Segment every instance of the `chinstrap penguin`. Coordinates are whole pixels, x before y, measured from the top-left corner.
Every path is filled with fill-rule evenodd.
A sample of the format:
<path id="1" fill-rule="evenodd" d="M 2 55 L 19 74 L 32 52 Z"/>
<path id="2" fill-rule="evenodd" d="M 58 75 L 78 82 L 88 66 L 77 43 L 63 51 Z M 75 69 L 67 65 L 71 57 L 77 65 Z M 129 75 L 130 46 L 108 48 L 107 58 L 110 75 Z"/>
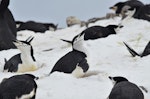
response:
<path id="1" fill-rule="evenodd" d="M 133 7 L 137 7 L 144 6 L 144 5 L 141 1 L 135 0 L 128 0 L 124 2 L 119 2 L 114 5 L 115 6 L 110 7 L 110 9 L 114 10 L 117 15 L 121 15 L 124 19 L 125 15 L 124 12 L 130 8 Z"/>
<path id="2" fill-rule="evenodd" d="M 21 75 L 16 75 L 9 78 L 4 78 L 2 82 L 0 84 L 0 99 L 35 99 L 36 95 L 37 85 L 35 81 L 37 78 L 38 80 L 38 78 L 31 74 L 23 74 Z"/>
<path id="3" fill-rule="evenodd" d="M 121 28 L 124 26 L 114 25 L 109 25 L 105 27 L 101 26 L 93 26 L 86 29 L 81 33 L 84 33 L 84 40 L 90 40 L 91 38 L 91 40 L 95 39 L 102 38 L 106 37 L 112 34 L 116 34 L 116 30 Z"/>
<path id="4" fill-rule="evenodd" d="M 18 54 L 11 57 L 8 61 L 5 59 L 4 71 L 13 72 L 24 72 L 33 71 L 38 69 L 35 58 L 34 59 L 34 54 L 32 46 L 30 43 L 33 39 L 33 37 L 29 37 L 26 41 L 16 40 L 13 42 L 16 46 L 16 47 L 22 52 Z"/>
<path id="5" fill-rule="evenodd" d="M 80 34 L 74 37 L 72 41 L 72 49 L 73 47 L 72 51 L 69 52 L 58 60 L 52 69 L 50 73 L 50 74 L 56 71 L 61 72 L 72 74 L 74 76 L 78 78 L 83 77 L 86 72 L 88 71 L 89 67 L 88 63 L 87 62 L 87 55 L 86 50 L 83 45 L 84 38 L 84 34 L 82 33 L 80 33 Z"/>
<path id="6" fill-rule="evenodd" d="M 45 31 L 50 30 L 50 31 L 54 31 L 57 30 L 57 25 L 55 25 L 52 23 L 44 23 L 32 21 L 23 22 L 21 21 L 16 21 L 17 31 L 28 30 L 35 32 L 45 33 Z"/>
<path id="7" fill-rule="evenodd" d="M 81 34 L 84 34 L 84 38 L 85 42 L 87 40 L 93 40 L 101 38 L 104 38 L 112 34 L 118 34 L 116 32 L 124 26 L 121 25 L 109 25 L 105 27 L 101 26 L 93 26 L 86 29 L 81 32 Z M 61 39 L 61 40 L 65 42 L 72 43 L 72 41 Z"/>
<path id="8" fill-rule="evenodd" d="M 141 19 L 145 20 L 150 21 L 150 9 L 149 11 L 150 7 L 150 4 L 146 4 L 148 5 L 134 7 L 128 7 L 130 8 L 126 10 L 125 13 L 129 12 L 133 12 L 133 13 L 132 17 L 136 19 Z"/>
<path id="9" fill-rule="evenodd" d="M 138 86 L 136 84 L 132 83 L 125 78 L 120 76 L 114 77 L 110 77 L 109 75 L 109 78 L 112 82 L 114 85 L 109 95 L 108 99 L 144 99 L 144 96 L 142 92 Z"/>

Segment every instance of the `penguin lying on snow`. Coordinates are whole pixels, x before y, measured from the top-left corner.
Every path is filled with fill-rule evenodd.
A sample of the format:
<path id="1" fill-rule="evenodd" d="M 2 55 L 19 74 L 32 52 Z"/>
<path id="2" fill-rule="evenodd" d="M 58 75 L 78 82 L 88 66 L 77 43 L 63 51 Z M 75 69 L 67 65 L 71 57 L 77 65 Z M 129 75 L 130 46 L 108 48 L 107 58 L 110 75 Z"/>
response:
<path id="1" fill-rule="evenodd" d="M 0 99 L 35 99 L 37 87 L 37 85 L 35 81 L 35 79 L 36 79 L 38 78 L 33 75 L 29 74 L 24 74 L 22 75 L 16 75 L 9 78 L 6 78 L 1 82 L 0 87 Z"/>
<path id="2" fill-rule="evenodd" d="M 105 27 L 101 26 L 93 26 L 88 28 L 81 32 L 83 33 L 80 34 L 84 34 L 84 40 L 92 40 L 100 38 L 103 38 L 108 36 L 112 34 L 116 34 L 116 31 L 124 26 L 118 25 L 109 25 Z M 70 43 L 73 41 L 69 41 L 67 40 L 62 39 L 60 40 Z"/>
<path id="3" fill-rule="evenodd" d="M 109 25 L 105 27 L 101 26 L 93 26 L 86 29 L 82 32 L 82 33 L 86 34 L 84 36 L 84 40 L 94 39 L 103 38 L 108 36 L 112 34 L 116 34 L 116 29 L 122 28 L 124 26 L 113 25 Z"/>
<path id="4" fill-rule="evenodd" d="M 88 71 L 89 67 L 88 63 L 87 62 L 86 57 L 87 57 L 85 48 L 83 46 L 84 36 L 83 32 L 82 34 L 80 34 L 74 37 L 72 42 L 72 46 L 73 50 L 62 57 L 58 60 L 52 69 L 50 73 L 50 74 L 56 71 L 61 72 L 72 74 L 74 75 L 72 76 L 78 77 L 76 78 L 83 77 L 86 72 Z"/>
<path id="5" fill-rule="evenodd" d="M 129 82 L 126 78 L 118 76 L 119 77 L 109 77 L 109 79 L 113 82 L 114 86 L 112 89 L 108 99 L 144 99 L 144 96 L 142 92 L 139 88 L 138 86 L 133 83 Z"/>
<path id="6" fill-rule="evenodd" d="M 20 54 L 15 55 L 8 60 L 9 61 L 5 60 L 6 61 L 4 67 L 4 71 L 13 72 L 24 72 L 37 70 L 38 68 L 36 64 L 36 61 L 33 55 L 34 54 L 33 51 L 32 45 L 30 43 L 33 39 L 33 37 L 30 37 L 25 41 L 16 40 L 13 42 L 16 46 L 21 52 Z"/>
<path id="7" fill-rule="evenodd" d="M 131 54 L 133 57 L 138 56 L 142 57 L 146 56 L 150 54 L 150 41 L 149 41 L 144 50 L 142 54 L 139 54 L 131 48 L 124 42 L 124 43 L 128 50 Z"/>
<path id="8" fill-rule="evenodd" d="M 40 32 L 43 33 L 48 30 L 53 31 L 55 31 L 57 29 L 57 25 L 55 25 L 52 23 L 43 23 L 32 21 L 23 22 L 19 21 L 16 21 L 17 29 L 17 31 L 28 30 L 36 32 Z"/>

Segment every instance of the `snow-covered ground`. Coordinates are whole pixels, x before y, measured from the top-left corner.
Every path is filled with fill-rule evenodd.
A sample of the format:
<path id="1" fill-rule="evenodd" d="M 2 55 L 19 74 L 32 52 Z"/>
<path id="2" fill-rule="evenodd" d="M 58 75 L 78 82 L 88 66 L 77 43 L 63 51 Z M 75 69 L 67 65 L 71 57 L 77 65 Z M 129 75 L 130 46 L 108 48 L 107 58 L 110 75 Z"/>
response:
<path id="1" fill-rule="evenodd" d="M 131 19 L 126 22 L 122 23 L 124 27 L 117 32 L 117 35 L 111 35 L 105 38 L 95 40 L 91 40 L 85 41 L 85 46 L 88 52 L 88 62 L 90 66 L 89 70 L 84 78 L 76 78 L 71 75 L 57 72 L 54 73 L 48 77 L 43 77 L 50 72 L 57 60 L 71 50 L 71 45 L 59 39 L 63 39 L 72 40 L 73 37 L 86 28 L 84 27 L 80 28 L 79 26 L 75 26 L 55 31 L 56 32 L 48 31 L 44 34 L 38 33 L 34 33 L 30 31 L 24 31 L 18 32 L 17 38 L 20 40 L 26 40 L 30 36 L 34 36 L 32 43 L 34 50 L 34 56 L 38 62 L 38 66 L 43 66 L 36 71 L 32 72 L 27 72 L 37 76 L 42 77 L 36 81 L 38 85 L 37 93 L 36 95 L 36 99 L 106 99 L 108 96 L 113 86 L 111 82 L 108 78 L 108 76 L 124 76 L 130 81 L 140 86 L 144 86 L 146 88 L 150 91 L 150 55 L 142 58 L 138 57 L 133 58 L 127 50 L 123 43 L 123 41 L 127 43 L 139 53 L 143 51 L 146 45 L 150 40 L 150 23 L 142 20 Z M 13 75 L 20 74 L 18 73 L 4 73 L 3 70 L 4 62 L 4 58 L 8 59 L 12 56 L 20 52 L 16 49 L 11 49 L 9 50 L 5 50 L 0 52 L 0 82 L 4 78 L 9 77 Z M 109 24 L 120 24 L 120 18 L 113 18 L 115 19 L 103 20 L 99 21 L 93 24 L 90 24 L 90 26 L 98 25 L 105 26 Z M 144 91 L 145 99 L 150 99 L 150 93 L 145 93 Z M 54 49 L 50 51 L 42 51 L 49 49 Z"/>

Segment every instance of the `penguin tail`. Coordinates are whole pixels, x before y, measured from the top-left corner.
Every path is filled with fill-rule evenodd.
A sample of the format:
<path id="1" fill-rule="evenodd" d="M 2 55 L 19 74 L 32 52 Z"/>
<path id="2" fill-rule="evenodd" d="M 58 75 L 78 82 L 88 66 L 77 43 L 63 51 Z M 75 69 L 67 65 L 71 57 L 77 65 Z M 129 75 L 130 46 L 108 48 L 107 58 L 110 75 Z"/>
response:
<path id="1" fill-rule="evenodd" d="M 139 54 L 130 47 L 129 46 L 129 45 L 124 42 L 123 41 L 124 45 L 128 48 L 127 49 L 133 57 L 137 56 L 141 56 Z"/>

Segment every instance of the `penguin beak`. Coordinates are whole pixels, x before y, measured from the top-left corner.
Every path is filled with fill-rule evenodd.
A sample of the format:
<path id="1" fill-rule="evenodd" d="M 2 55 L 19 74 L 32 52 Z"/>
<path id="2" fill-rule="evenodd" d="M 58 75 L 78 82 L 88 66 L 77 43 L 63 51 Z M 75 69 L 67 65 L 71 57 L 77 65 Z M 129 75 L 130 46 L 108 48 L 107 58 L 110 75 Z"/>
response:
<path id="1" fill-rule="evenodd" d="M 114 78 L 110 76 L 108 78 L 111 80 Z"/>
<path id="2" fill-rule="evenodd" d="M 118 8 L 114 6 L 109 8 L 109 9 L 113 10 L 114 11 L 118 10 L 116 9 Z"/>
<path id="3" fill-rule="evenodd" d="M 19 43 L 19 41 L 17 40 L 13 40 L 13 43 Z"/>
<path id="4" fill-rule="evenodd" d="M 80 34 L 80 38 L 84 39 L 85 32 L 84 34 L 84 32 Z"/>
<path id="5" fill-rule="evenodd" d="M 15 44 L 15 46 L 18 46 L 22 43 L 18 40 L 13 40 L 13 44 Z"/>
<path id="6" fill-rule="evenodd" d="M 122 25 L 120 26 L 119 27 L 119 28 L 123 28 L 125 26 Z"/>

